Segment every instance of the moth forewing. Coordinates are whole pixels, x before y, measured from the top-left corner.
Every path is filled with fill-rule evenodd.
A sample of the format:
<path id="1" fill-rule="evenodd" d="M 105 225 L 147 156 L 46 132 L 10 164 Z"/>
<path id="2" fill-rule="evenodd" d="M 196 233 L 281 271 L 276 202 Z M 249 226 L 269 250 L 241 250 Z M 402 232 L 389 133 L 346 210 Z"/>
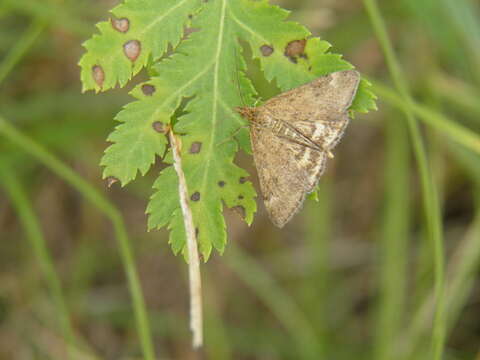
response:
<path id="1" fill-rule="evenodd" d="M 359 73 L 353 70 L 348 70 L 330 74 L 276 96 L 257 108 L 249 107 L 239 108 L 237 111 L 250 122 L 250 133 L 253 153 L 265 206 L 274 225 L 281 227 L 286 224 L 300 208 L 305 198 L 306 194 L 314 190 L 325 168 L 326 159 L 333 156 L 331 151 L 341 138 L 349 121 L 348 112 L 356 93 L 360 79 Z"/>

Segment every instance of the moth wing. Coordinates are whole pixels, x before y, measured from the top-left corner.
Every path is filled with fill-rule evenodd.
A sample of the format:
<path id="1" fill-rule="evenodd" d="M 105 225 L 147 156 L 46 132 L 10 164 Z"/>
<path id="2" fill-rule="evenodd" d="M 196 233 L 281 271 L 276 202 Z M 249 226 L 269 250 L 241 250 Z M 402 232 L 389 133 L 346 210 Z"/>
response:
<path id="1" fill-rule="evenodd" d="M 338 143 L 342 137 L 350 120 L 347 114 L 345 113 L 335 120 L 325 121 L 299 121 L 294 124 L 295 128 L 323 149 L 328 151 L 333 149 Z"/>
<path id="2" fill-rule="evenodd" d="M 344 132 L 349 120 L 347 112 L 355 96 L 360 79 L 359 73 L 352 70 L 333 73 L 319 78 L 311 82 L 281 94 L 271 99 L 257 109 L 257 125 L 251 126 L 251 139 L 255 162 L 265 205 L 270 217 L 275 225 L 281 227 L 288 222 L 291 218 L 300 208 L 307 193 L 313 191 L 324 171 L 327 159 L 327 153 L 337 144 Z M 318 149 L 275 134 L 269 126 L 261 127 L 262 123 L 268 124 L 267 118 L 288 123 L 310 140 L 319 145 Z"/>
<path id="3" fill-rule="evenodd" d="M 358 72 L 354 70 L 347 70 L 333 73 L 318 78 L 308 83 L 276 96 L 265 103 L 260 108 L 271 113 L 272 117 L 288 122 L 293 123 L 300 121 L 335 121 L 344 115 L 352 103 L 359 85 L 360 80 L 360 76 Z"/>
<path id="4" fill-rule="evenodd" d="M 289 143 L 287 145 L 294 154 L 295 160 L 297 162 L 297 166 L 304 172 L 304 185 L 305 193 L 307 194 L 315 190 L 320 178 L 323 174 L 325 170 L 328 157 L 327 152 L 300 145 L 299 144 Z"/>
<path id="5" fill-rule="evenodd" d="M 270 218 L 276 226 L 283 227 L 301 207 L 307 193 L 311 192 L 316 185 L 320 176 L 324 170 L 327 157 L 325 153 L 297 144 L 286 141 L 277 136 L 267 128 L 252 126 L 250 131 L 253 153 L 264 203 Z"/>

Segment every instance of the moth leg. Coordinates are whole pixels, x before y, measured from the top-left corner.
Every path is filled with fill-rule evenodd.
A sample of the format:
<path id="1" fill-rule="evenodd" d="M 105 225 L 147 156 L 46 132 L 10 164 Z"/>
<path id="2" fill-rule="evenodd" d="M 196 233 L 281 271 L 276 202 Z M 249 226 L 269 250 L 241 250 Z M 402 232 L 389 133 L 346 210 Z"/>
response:
<path id="1" fill-rule="evenodd" d="M 232 140 L 242 129 L 247 128 L 250 126 L 248 125 L 243 125 L 238 128 L 228 137 L 219 143 L 215 145 L 218 146 L 220 146 L 227 142 L 228 141 Z"/>

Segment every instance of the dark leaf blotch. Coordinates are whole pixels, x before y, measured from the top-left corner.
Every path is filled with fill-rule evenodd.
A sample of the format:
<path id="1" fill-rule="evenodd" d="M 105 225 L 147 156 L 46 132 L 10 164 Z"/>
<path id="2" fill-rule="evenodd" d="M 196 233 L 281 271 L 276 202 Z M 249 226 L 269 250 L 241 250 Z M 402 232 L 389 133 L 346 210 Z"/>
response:
<path id="1" fill-rule="evenodd" d="M 157 121 L 153 123 L 152 126 L 155 131 L 160 133 L 164 133 L 166 132 L 166 128 L 162 122 L 158 121 Z"/>
<path id="2" fill-rule="evenodd" d="M 189 152 L 192 154 L 196 154 L 200 152 L 201 151 L 202 143 L 200 142 L 193 142 L 191 145 Z"/>
<path id="3" fill-rule="evenodd" d="M 200 194 L 198 191 L 192 194 L 190 199 L 193 201 L 199 201 L 200 199 Z"/>
<path id="4" fill-rule="evenodd" d="M 274 51 L 274 48 L 268 45 L 262 45 L 260 48 L 260 50 L 263 56 L 267 57 L 271 55 Z"/>
<path id="5" fill-rule="evenodd" d="M 156 89 L 155 86 L 148 84 L 143 84 L 141 88 L 144 95 L 148 96 L 152 96 Z"/>
<path id="6" fill-rule="evenodd" d="M 141 43 L 137 40 L 131 40 L 127 42 L 123 45 L 123 47 L 124 53 L 127 58 L 133 62 L 137 59 L 141 52 Z"/>
<path id="7" fill-rule="evenodd" d="M 304 53 L 307 40 L 305 39 L 301 39 L 303 40 L 294 40 L 288 43 L 285 49 L 284 55 L 292 62 L 296 64 L 298 61 L 298 57 L 307 58 L 306 54 Z"/>
<path id="8" fill-rule="evenodd" d="M 94 80 L 97 84 L 98 86 L 102 87 L 105 79 L 105 74 L 102 67 L 100 65 L 96 65 L 92 67 L 92 76 Z"/>
<path id="9" fill-rule="evenodd" d="M 112 18 L 111 21 L 112 27 L 116 30 L 120 32 L 124 33 L 128 32 L 129 28 L 129 21 L 127 18 L 115 19 Z"/>

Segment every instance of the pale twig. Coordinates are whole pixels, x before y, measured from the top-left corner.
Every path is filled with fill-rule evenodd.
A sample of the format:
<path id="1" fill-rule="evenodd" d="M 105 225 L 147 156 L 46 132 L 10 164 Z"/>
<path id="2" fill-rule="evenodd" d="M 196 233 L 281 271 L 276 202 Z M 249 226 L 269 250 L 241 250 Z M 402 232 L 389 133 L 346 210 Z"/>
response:
<path id="1" fill-rule="evenodd" d="M 183 171 L 180 153 L 180 143 L 175 136 L 173 131 L 169 130 L 169 136 L 174 162 L 174 168 L 178 176 L 179 188 L 179 196 L 184 222 L 187 241 L 189 274 L 190 300 L 190 328 L 193 334 L 193 347 L 196 348 L 202 346 L 203 340 L 202 309 L 201 281 L 199 256 L 197 247 L 196 234 L 191 211 L 188 199 L 188 191 L 185 176 Z"/>

